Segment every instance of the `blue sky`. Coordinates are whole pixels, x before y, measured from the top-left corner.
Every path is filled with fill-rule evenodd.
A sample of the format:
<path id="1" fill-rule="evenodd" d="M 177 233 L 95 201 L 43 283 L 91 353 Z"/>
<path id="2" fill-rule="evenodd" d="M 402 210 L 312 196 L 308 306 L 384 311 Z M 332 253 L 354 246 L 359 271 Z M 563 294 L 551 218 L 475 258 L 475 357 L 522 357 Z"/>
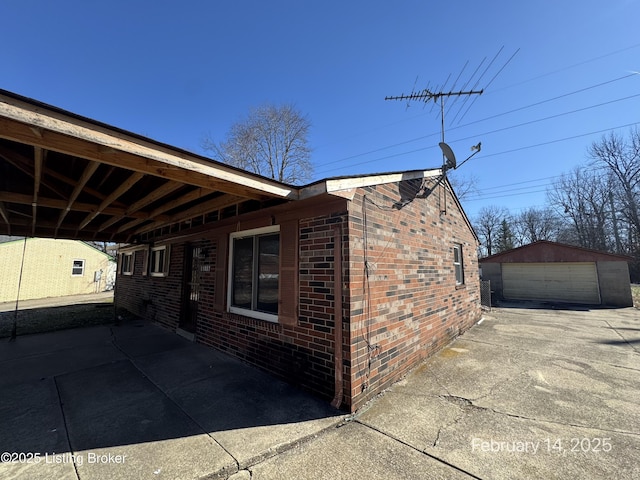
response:
<path id="1" fill-rule="evenodd" d="M 427 88 L 447 90 L 464 86 L 487 89 L 480 97 L 445 102 L 445 138 L 461 161 L 471 153 L 470 147 L 482 141 L 482 150 L 456 173 L 477 178 L 480 194 L 462 203 L 472 218 L 484 204 L 507 206 L 515 213 L 529 206 L 544 206 L 546 188 L 553 178 L 584 162 L 586 147 L 612 129 L 626 135 L 629 125 L 640 122 L 640 74 L 630 73 L 640 70 L 640 2 L 633 0 L 541 0 L 533 2 L 495 1 L 322 1 L 112 1 L 108 2 L 7 0 L 1 1 L 3 60 L 0 87 L 148 137 L 199 153 L 205 133 L 222 140 L 230 125 L 244 116 L 250 108 L 266 102 L 295 104 L 313 122 L 310 138 L 317 178 L 436 167 L 441 164 L 439 108 L 417 102 L 384 101 L 384 97 Z"/>

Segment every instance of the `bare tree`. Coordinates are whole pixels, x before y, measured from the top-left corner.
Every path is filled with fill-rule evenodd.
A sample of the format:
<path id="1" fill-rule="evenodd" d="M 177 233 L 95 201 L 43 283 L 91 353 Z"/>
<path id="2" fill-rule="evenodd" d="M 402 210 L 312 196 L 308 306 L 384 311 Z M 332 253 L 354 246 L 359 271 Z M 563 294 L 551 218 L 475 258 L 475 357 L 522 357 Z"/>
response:
<path id="1" fill-rule="evenodd" d="M 548 201 L 571 220 L 575 235 L 572 242 L 584 247 L 602 250 L 608 250 L 612 247 L 611 214 L 608 201 L 611 184 L 610 178 L 592 170 L 576 167 L 571 173 L 561 176 L 547 193 Z M 565 232 L 565 241 L 571 237 Z"/>
<path id="2" fill-rule="evenodd" d="M 302 183 L 312 178 L 313 168 L 310 160 L 311 150 L 308 144 L 308 135 L 311 124 L 308 118 L 300 113 L 294 106 L 289 104 L 278 106 L 266 104 L 251 110 L 247 117 L 232 125 L 224 141 L 216 142 L 209 136 L 205 137 L 201 145 L 204 150 L 213 152 L 220 161 L 285 183 L 294 184 Z"/>
<path id="3" fill-rule="evenodd" d="M 611 194 L 609 201 L 612 210 L 619 209 L 622 219 L 628 224 L 629 246 L 629 251 L 637 251 L 640 247 L 640 219 L 639 215 L 640 207 L 640 131 L 636 128 L 630 130 L 629 140 L 613 132 L 606 135 L 598 142 L 593 142 L 588 151 L 588 155 L 594 166 L 605 167 L 612 177 Z M 618 228 L 618 217 L 612 211 L 617 248 L 621 247 L 621 241 Z"/>
<path id="4" fill-rule="evenodd" d="M 538 208 L 532 207 L 522 211 L 515 220 L 515 225 L 516 235 L 520 244 L 527 244 L 542 240 L 556 241 L 561 227 L 561 221 L 557 214 L 550 208 Z"/>
<path id="5" fill-rule="evenodd" d="M 463 175 L 459 172 L 456 171 L 451 173 L 447 174 L 447 178 L 452 186 L 455 193 L 459 200 L 464 200 L 467 196 L 479 193 L 478 184 L 478 178 L 472 175 L 466 176 Z"/>
<path id="6" fill-rule="evenodd" d="M 477 234 L 480 238 L 484 253 L 489 256 L 495 253 L 495 243 L 497 239 L 498 232 L 503 220 L 509 218 L 509 213 L 507 208 L 490 205 L 485 207 L 481 208 L 473 224 Z"/>

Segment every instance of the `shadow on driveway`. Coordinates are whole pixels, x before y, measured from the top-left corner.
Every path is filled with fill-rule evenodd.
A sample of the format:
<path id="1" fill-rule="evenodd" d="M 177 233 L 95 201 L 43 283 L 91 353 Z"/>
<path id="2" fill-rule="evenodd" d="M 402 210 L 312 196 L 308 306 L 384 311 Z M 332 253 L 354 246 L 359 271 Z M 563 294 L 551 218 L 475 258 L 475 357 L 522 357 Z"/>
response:
<path id="1" fill-rule="evenodd" d="M 191 478 L 207 475 L 224 476 L 246 467 L 315 435 L 339 422 L 343 416 L 327 404 L 289 385 L 210 348 L 192 343 L 159 327 L 140 321 L 119 326 L 102 326 L 20 337 L 10 344 L 4 339 L 0 345 L 1 390 L 0 405 L 0 452 L 40 453 L 40 461 L 35 464 L 0 464 L 0 472 L 46 478 L 136 478 L 163 473 L 170 477 Z M 106 464 L 91 463 L 95 455 L 110 455 Z M 117 462 L 116 455 L 122 456 L 122 463 Z"/>

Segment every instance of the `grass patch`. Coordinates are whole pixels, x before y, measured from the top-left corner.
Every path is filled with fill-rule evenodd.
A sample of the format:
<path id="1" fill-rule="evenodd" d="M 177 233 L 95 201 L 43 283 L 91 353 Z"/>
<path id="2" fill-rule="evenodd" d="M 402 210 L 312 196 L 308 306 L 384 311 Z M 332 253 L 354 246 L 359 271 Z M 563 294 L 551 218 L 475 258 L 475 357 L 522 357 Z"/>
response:
<path id="1" fill-rule="evenodd" d="M 31 309 L 18 310 L 17 323 L 17 335 L 23 335 L 48 332 L 74 328 L 110 324 L 114 322 L 114 312 L 113 301 L 106 302 Z M 14 318 L 14 312 L 0 312 L 0 338 L 10 337 Z"/>
<path id="2" fill-rule="evenodd" d="M 633 300 L 633 303 L 635 307 L 640 309 L 640 284 L 632 284 L 631 287 L 632 296 Z"/>

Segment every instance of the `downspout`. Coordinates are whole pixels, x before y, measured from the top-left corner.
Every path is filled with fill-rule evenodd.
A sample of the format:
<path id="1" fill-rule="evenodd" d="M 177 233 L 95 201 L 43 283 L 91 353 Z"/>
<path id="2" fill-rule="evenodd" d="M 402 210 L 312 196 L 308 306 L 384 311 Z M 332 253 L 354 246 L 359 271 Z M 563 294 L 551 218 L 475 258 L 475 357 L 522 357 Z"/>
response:
<path id="1" fill-rule="evenodd" d="M 343 360 L 343 314 L 342 295 L 343 291 L 342 278 L 342 237 L 340 224 L 333 227 L 334 233 L 334 336 L 334 358 L 335 380 L 335 396 L 331 404 L 336 409 L 341 407 L 343 396 L 343 376 L 342 372 Z"/>

